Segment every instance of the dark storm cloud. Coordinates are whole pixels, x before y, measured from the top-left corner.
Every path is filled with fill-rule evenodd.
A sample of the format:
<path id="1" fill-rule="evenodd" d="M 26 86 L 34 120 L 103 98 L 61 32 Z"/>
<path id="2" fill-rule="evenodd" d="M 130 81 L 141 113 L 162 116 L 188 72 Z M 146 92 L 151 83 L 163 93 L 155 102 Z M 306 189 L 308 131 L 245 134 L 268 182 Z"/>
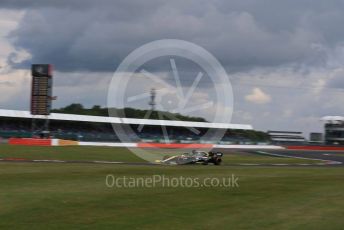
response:
<path id="1" fill-rule="evenodd" d="M 89 8 L 101 7 L 104 6 L 104 8 L 113 7 L 115 2 L 112 0 L 100 0 L 96 1 L 92 0 L 61 0 L 57 1 L 51 0 L 2 0 L 0 3 L 2 8 L 15 9 L 21 9 L 19 10 L 28 9 L 56 8 L 54 9 L 62 8 L 76 10 L 83 10 Z M 123 8 L 133 8 L 131 9 L 139 8 L 143 8 L 151 6 L 150 4 L 158 5 L 160 1 L 156 0 L 150 0 L 147 5 L 145 1 L 133 0 L 129 1 L 125 0 L 116 0 L 116 7 Z"/>
<path id="2" fill-rule="evenodd" d="M 168 38 L 182 39 L 193 42 L 204 47 L 212 53 L 230 70 L 240 70 L 257 66 L 275 66 L 292 63 L 305 63 L 309 65 L 318 65 L 323 63 L 328 49 L 334 49 L 343 41 L 344 33 L 340 28 L 344 21 L 343 11 L 344 7 L 342 1 L 328 1 L 318 2 L 307 0 L 276 1 L 272 0 L 260 1 L 256 0 L 242 1 L 236 0 L 224 1 L 175 1 L 167 2 L 151 0 L 145 1 L 42 1 L 11 1 L 5 0 L 0 2 L 0 7 L 27 10 L 17 29 L 11 33 L 10 38 L 16 48 L 25 49 L 32 55 L 32 59 L 18 64 L 18 68 L 34 63 L 46 62 L 54 63 L 57 69 L 62 71 L 88 70 L 93 71 L 114 71 L 121 60 L 137 47 L 153 40 Z"/>

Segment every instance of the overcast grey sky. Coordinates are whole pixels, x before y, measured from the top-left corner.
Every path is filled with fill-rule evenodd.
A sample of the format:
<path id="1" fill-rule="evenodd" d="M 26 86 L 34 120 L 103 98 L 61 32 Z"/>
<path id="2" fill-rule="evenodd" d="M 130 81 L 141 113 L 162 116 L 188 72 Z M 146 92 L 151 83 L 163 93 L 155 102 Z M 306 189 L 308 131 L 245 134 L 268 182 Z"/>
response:
<path id="1" fill-rule="evenodd" d="M 202 0 L 186 1 L 128 0 L 118 1 L 102 0 L 98 1 L 86 0 L 52 1 L 40 0 L 1 0 L 0 5 L 0 90 L 0 108 L 28 109 L 29 105 L 30 75 L 29 70 L 31 63 L 52 63 L 55 67 L 55 83 L 54 94 L 59 97 L 54 106 L 59 107 L 74 102 L 79 102 L 89 106 L 95 104 L 106 105 L 107 88 L 110 80 L 119 63 L 132 51 L 145 43 L 160 39 L 180 39 L 192 42 L 204 48 L 214 55 L 226 69 L 233 86 L 235 100 L 233 122 L 238 123 L 251 123 L 255 128 L 263 130 L 274 129 L 300 130 L 306 132 L 322 130 L 320 119 L 323 115 L 343 115 L 344 89 L 344 29 L 344 1 L 338 0 L 317 1 L 311 0 L 290 0 L 286 1 L 268 0 Z M 198 103 L 213 99 L 211 86 L 205 81 L 200 84 L 200 91 L 195 94 L 193 102 Z M 198 73 L 184 64 L 180 69 L 183 87 L 188 87 Z M 151 83 L 135 79 L 130 88 L 132 94 L 149 90 Z M 165 82 L 169 82 L 169 74 L 161 64 L 156 70 Z M 189 114 L 201 115 L 211 120 L 211 110 Z M 147 109 L 147 101 L 131 105 Z"/>

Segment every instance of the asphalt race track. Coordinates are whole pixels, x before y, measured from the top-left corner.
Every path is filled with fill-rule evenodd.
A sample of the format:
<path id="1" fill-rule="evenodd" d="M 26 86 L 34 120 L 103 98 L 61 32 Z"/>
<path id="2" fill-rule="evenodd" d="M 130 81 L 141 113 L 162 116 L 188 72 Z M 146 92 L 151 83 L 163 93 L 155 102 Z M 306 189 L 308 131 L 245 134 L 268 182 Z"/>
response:
<path id="1" fill-rule="evenodd" d="M 344 152 L 328 151 L 320 151 L 294 150 L 277 150 L 273 151 L 269 150 L 270 151 L 265 151 L 268 152 L 278 154 L 290 157 L 298 157 L 309 158 L 320 159 L 324 160 L 341 162 L 343 166 L 344 162 Z"/>
<path id="2" fill-rule="evenodd" d="M 255 150 L 239 150 L 242 152 L 250 154 L 267 155 L 265 156 L 283 157 L 298 158 L 311 159 L 322 160 L 328 163 L 322 164 L 297 164 L 295 165 L 308 166 L 322 166 L 320 165 L 329 166 L 344 166 L 344 151 L 322 151 L 300 150 L 263 150 L 257 149 Z M 214 151 L 220 151 L 224 153 L 224 154 L 228 154 L 236 150 L 222 149 L 217 149 Z M 273 166 L 278 165 L 282 166 L 283 165 L 288 166 L 287 164 L 273 164 Z M 289 164 L 289 166 L 293 165 L 295 164 Z M 265 166 L 269 166 L 267 165 L 265 164 Z"/>

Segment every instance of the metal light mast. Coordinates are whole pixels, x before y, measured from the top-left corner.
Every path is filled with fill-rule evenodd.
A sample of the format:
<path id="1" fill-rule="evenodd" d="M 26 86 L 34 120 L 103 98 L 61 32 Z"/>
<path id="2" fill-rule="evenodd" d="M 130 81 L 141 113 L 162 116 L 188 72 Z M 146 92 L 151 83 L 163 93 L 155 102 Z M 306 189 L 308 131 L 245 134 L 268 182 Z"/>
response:
<path id="1" fill-rule="evenodd" d="M 151 106 L 151 110 L 154 111 L 155 111 L 156 102 L 155 101 L 156 96 L 156 92 L 155 88 L 152 88 L 150 94 L 151 94 L 150 96 L 150 100 L 149 105 Z"/>

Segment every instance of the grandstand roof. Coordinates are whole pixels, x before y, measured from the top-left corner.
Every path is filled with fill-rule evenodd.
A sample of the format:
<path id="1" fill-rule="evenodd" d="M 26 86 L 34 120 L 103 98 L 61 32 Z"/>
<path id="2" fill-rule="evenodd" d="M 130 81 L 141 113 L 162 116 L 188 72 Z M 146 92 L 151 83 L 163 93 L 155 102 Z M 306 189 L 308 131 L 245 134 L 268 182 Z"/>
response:
<path id="1" fill-rule="evenodd" d="M 321 118 L 321 120 L 326 121 L 344 121 L 344 117 L 342 116 L 325 116 Z"/>
<path id="2" fill-rule="evenodd" d="M 253 127 L 248 124 L 236 124 L 201 122 L 180 121 L 164 120 L 141 119 L 129 118 L 110 117 L 96 116 L 80 115 L 70 114 L 56 113 L 52 113 L 48 116 L 40 115 L 31 115 L 29 111 L 12 110 L 8 110 L 0 109 L 0 117 L 26 118 L 30 118 L 43 119 L 47 118 L 53 120 L 77 121 L 88 122 L 110 123 L 117 124 L 123 124 L 146 125 L 171 126 L 178 127 L 210 128 L 233 129 L 253 130 Z"/>

